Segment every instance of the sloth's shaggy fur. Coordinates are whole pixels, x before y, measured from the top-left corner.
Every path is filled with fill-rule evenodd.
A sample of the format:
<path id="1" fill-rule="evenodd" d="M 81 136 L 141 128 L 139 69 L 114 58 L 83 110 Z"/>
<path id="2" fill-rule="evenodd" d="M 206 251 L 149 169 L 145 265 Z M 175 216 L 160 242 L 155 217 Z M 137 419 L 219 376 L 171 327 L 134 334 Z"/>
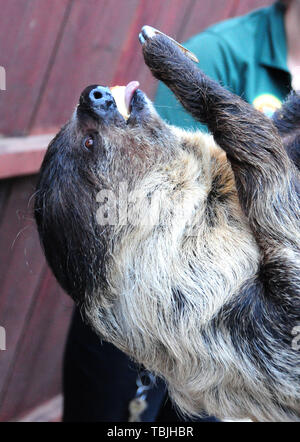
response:
<path id="1" fill-rule="evenodd" d="M 294 164 L 299 164 L 300 99 L 296 93 L 275 117 L 276 128 L 272 121 L 207 77 L 168 40 L 160 35 L 146 41 L 143 46 L 145 61 L 155 76 L 166 83 L 189 112 L 197 119 L 207 124 L 212 134 L 186 132 L 168 125 L 159 118 L 150 102 L 141 91 L 135 92 L 131 115 L 127 125 L 115 108 L 104 117 L 94 112 L 86 99 L 91 87 L 83 92 L 78 108 L 50 145 L 42 166 L 35 204 L 35 214 L 41 239 L 48 262 L 61 285 L 81 307 L 96 332 L 152 371 L 166 380 L 172 397 L 181 411 L 197 415 L 203 410 L 220 417 L 243 418 L 249 416 L 262 421 L 279 421 L 300 420 L 300 352 L 292 346 L 293 328 L 300 325 L 300 245 L 299 172 Z M 125 189 L 127 193 L 127 218 L 103 225 L 102 209 L 112 213 L 124 206 Z M 88 151 L 82 143 L 87 134 L 93 137 L 94 147 Z"/>

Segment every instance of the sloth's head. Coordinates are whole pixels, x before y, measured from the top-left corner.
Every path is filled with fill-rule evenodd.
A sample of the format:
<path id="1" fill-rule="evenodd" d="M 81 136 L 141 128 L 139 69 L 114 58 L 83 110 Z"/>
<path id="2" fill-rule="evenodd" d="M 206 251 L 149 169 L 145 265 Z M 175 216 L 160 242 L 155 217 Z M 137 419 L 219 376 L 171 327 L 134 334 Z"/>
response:
<path id="1" fill-rule="evenodd" d="M 41 168 L 35 203 L 35 215 L 41 240 L 47 260 L 60 284 L 76 301 L 81 302 L 86 294 L 105 283 L 105 271 L 103 264 L 111 229 L 110 220 L 101 222 L 97 218 L 98 208 L 110 198 L 118 197 L 119 183 L 126 183 L 129 189 L 137 185 L 139 178 L 155 163 L 167 156 L 171 149 L 173 135 L 167 125 L 161 120 L 147 96 L 138 88 L 138 82 L 131 82 L 123 91 L 128 114 L 124 117 L 119 111 L 111 91 L 108 87 L 93 85 L 86 88 L 81 94 L 78 105 L 70 121 L 63 127 L 50 144 Z M 111 211 L 117 211 L 119 204 L 112 201 Z"/>

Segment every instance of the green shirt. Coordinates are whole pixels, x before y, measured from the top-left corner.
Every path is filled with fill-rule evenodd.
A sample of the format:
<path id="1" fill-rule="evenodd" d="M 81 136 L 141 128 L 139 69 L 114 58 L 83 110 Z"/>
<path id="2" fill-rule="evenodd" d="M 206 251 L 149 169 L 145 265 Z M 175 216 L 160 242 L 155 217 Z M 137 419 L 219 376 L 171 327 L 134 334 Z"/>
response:
<path id="1" fill-rule="evenodd" d="M 286 39 L 284 25 L 284 7 L 279 1 L 268 7 L 256 10 L 246 15 L 227 20 L 211 27 L 187 41 L 184 46 L 194 53 L 200 61 L 199 66 L 208 76 L 218 81 L 225 87 L 241 97 L 269 116 L 278 108 L 291 89 L 291 76 L 287 66 L 287 56 Z M 165 85 L 159 84 L 155 101 L 155 105 L 160 115 L 169 123 L 185 128 L 198 128 L 202 126 L 186 113 L 173 94 Z"/>

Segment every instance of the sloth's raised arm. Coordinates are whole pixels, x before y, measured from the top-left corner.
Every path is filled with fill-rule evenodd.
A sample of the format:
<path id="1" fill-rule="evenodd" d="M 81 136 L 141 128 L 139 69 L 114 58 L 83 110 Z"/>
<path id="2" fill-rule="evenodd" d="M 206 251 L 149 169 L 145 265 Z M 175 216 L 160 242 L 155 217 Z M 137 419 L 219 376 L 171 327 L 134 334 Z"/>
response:
<path id="1" fill-rule="evenodd" d="M 144 35 L 143 52 L 145 61 L 155 77 L 165 83 L 173 92 L 188 112 L 194 117 L 208 126 L 218 144 L 225 150 L 232 165 L 241 204 L 250 222 L 252 228 L 260 244 L 278 240 L 282 242 L 284 233 L 286 241 L 295 245 L 295 231 L 297 227 L 299 232 L 299 198 L 297 194 L 297 186 L 299 189 L 299 176 L 283 147 L 280 137 L 271 120 L 238 97 L 230 92 L 208 77 L 191 61 L 181 52 L 175 44 L 163 35 L 150 36 Z"/>
<path id="2" fill-rule="evenodd" d="M 227 153 L 231 161 L 253 164 L 254 154 L 257 161 L 271 162 L 277 162 L 280 168 L 286 167 L 286 156 L 282 149 L 281 141 L 271 121 L 237 96 L 231 93 L 215 81 L 209 78 L 170 41 L 161 34 L 154 37 L 147 39 L 143 46 L 143 52 L 145 61 L 154 76 L 165 83 L 173 92 L 188 112 L 196 119 L 206 124 L 218 143 Z"/>

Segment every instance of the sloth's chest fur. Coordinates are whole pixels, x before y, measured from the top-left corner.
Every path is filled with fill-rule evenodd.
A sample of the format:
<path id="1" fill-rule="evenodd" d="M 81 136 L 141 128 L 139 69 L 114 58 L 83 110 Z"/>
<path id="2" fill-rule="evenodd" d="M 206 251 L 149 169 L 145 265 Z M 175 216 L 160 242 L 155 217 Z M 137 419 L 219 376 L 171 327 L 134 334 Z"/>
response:
<path id="1" fill-rule="evenodd" d="M 193 306 L 203 315 L 198 318 L 199 325 L 207 322 L 229 299 L 238 294 L 244 283 L 256 275 L 259 263 L 259 251 L 246 219 L 240 207 L 236 191 L 233 173 L 224 153 L 215 145 L 211 137 L 201 135 L 201 150 L 199 146 L 199 135 L 193 138 L 191 134 L 187 134 L 183 141 L 184 149 L 180 149 L 174 159 L 167 164 L 152 167 L 128 196 L 129 224 L 115 230 L 113 258 L 110 262 L 108 276 L 111 293 L 122 305 L 122 309 L 133 305 L 148 316 L 151 324 L 151 312 L 160 307 L 167 314 L 186 305 Z"/>

